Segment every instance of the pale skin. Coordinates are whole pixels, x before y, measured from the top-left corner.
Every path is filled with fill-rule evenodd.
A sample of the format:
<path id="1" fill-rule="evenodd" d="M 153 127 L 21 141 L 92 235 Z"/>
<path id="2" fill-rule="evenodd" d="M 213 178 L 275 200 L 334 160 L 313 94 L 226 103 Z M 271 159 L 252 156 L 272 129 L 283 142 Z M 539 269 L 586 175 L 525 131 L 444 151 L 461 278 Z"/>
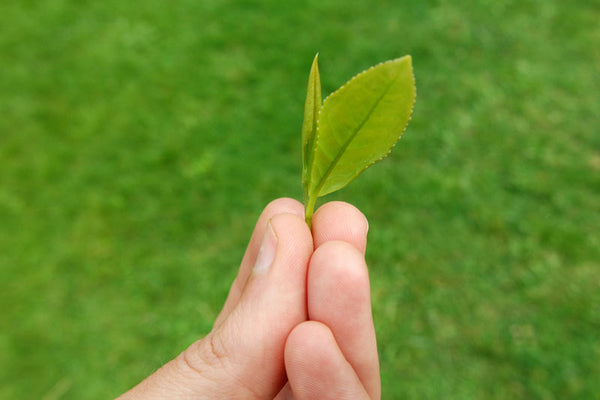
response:
<path id="1" fill-rule="evenodd" d="M 368 272 L 364 259 L 368 227 L 367 220 L 359 210 L 347 203 L 333 202 L 321 206 L 313 216 L 312 233 L 304 221 L 304 209 L 301 203 L 284 197 L 269 203 L 259 218 L 224 306 L 209 334 L 193 344 L 177 357 L 122 396 L 117 400 L 188 399 L 317 400 L 379 400 L 381 396 L 379 369 L 375 332 L 372 318 Z"/>

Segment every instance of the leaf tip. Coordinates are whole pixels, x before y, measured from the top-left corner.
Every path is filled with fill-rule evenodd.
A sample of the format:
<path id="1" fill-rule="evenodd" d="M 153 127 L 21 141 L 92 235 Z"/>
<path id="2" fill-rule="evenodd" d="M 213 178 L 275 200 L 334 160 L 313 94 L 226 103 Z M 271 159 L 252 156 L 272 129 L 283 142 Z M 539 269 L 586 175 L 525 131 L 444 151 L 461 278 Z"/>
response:
<path id="1" fill-rule="evenodd" d="M 318 51 L 315 55 L 311 68 L 311 70 L 315 68 L 318 68 L 318 59 L 319 55 Z"/>

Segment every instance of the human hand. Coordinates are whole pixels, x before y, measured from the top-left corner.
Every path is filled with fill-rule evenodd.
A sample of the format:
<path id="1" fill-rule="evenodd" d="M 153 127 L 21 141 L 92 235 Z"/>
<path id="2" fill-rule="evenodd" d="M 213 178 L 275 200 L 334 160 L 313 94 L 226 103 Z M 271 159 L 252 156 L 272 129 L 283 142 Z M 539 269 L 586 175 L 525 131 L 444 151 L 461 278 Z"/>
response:
<path id="1" fill-rule="evenodd" d="M 362 213 L 348 203 L 334 202 L 325 204 L 314 214 L 312 235 L 305 222 L 303 205 L 293 199 L 279 199 L 270 203 L 261 214 L 225 304 L 211 332 L 117 400 L 154 399 L 242 399 L 271 400 L 380 399 L 379 365 L 371 311 L 369 279 L 364 257 L 368 224 Z"/>

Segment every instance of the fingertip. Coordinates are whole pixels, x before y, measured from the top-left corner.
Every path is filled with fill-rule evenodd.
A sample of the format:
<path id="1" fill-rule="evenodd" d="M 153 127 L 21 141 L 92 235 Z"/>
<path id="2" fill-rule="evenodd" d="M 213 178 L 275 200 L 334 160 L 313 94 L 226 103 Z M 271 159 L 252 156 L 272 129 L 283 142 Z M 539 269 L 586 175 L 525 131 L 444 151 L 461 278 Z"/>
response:
<path id="1" fill-rule="evenodd" d="M 296 200 L 291 198 L 279 198 L 272 201 L 266 205 L 258 219 L 245 252 L 243 257 L 236 277 L 231 287 L 230 291 L 223 309 L 215 322 L 215 326 L 219 326 L 235 306 L 239 300 L 243 289 L 256 263 L 257 259 L 264 236 L 270 220 L 275 216 L 281 214 L 288 214 L 296 216 L 299 219 L 303 220 L 304 216 L 304 208 L 302 204 Z"/>
<path id="2" fill-rule="evenodd" d="M 337 348 L 337 344 L 335 344 L 335 339 L 330 329 L 323 323 L 316 321 L 305 321 L 296 326 L 289 335 L 286 341 L 285 354 L 286 366 L 293 370 L 304 364 L 311 365 L 316 365 L 314 357 L 323 357 L 325 362 L 330 362 L 330 358 L 327 353 L 331 353 L 331 350 Z"/>
<path id="3" fill-rule="evenodd" d="M 293 214 L 298 216 L 303 219 L 304 215 L 304 206 L 298 201 L 294 199 L 285 197 L 283 198 L 279 198 L 272 201 L 265 207 L 262 213 L 261 218 L 265 217 L 268 219 L 272 218 L 275 214 Z"/>
<path id="4" fill-rule="evenodd" d="M 277 257 L 287 257 L 291 259 L 297 258 L 301 255 L 310 257 L 313 250 L 313 239 L 310 230 L 302 217 L 295 214 L 283 213 L 275 215 L 271 218 L 271 225 L 281 245 L 278 249 L 278 253 Z"/>
<path id="5" fill-rule="evenodd" d="M 322 205 L 315 213 L 313 217 L 313 234 L 315 249 L 329 241 L 337 240 L 344 241 L 351 244 L 364 254 L 367 242 L 367 235 L 369 227 L 368 221 L 364 214 L 357 208 L 349 203 L 338 201 L 334 201 Z"/>
<path id="6" fill-rule="evenodd" d="M 366 393 L 358 377 L 340 349 L 331 330 L 324 324 L 314 321 L 306 321 L 296 326 L 287 338 L 284 355 L 287 375 L 295 400 L 316 399 L 367 399 Z"/>
<path id="7" fill-rule="evenodd" d="M 291 198 L 280 198 L 272 201 L 264 208 L 256 224 L 251 238 L 242 261 L 238 276 L 241 284 L 243 284 L 247 278 L 253 265 L 254 265 L 260 248 L 260 245 L 269 222 L 274 216 L 281 214 L 289 214 L 297 216 L 299 218 L 303 218 L 304 213 L 304 209 L 302 204 L 296 200 Z"/>

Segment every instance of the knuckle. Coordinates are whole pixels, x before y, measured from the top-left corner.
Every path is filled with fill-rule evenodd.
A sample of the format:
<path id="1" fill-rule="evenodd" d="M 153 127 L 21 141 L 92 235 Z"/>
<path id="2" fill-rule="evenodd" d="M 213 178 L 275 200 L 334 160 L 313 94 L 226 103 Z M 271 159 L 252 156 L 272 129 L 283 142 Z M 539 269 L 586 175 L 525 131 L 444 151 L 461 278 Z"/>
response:
<path id="1" fill-rule="evenodd" d="M 208 336 L 192 344 L 183 354 L 183 361 L 186 367 L 204 377 L 210 376 L 216 369 L 225 370 L 228 363 L 228 359 L 227 352 L 223 344 L 218 335 L 209 334 Z"/>

